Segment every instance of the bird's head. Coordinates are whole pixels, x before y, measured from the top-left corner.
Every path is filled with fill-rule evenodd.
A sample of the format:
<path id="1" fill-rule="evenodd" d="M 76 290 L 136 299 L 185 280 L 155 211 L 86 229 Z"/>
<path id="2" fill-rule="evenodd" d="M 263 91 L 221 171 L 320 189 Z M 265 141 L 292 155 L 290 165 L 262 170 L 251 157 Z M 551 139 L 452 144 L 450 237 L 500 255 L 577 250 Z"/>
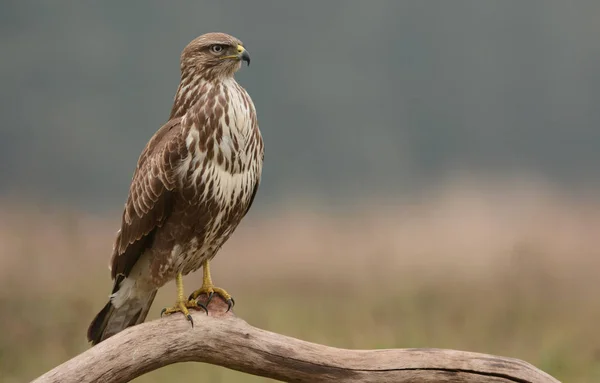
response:
<path id="1" fill-rule="evenodd" d="M 227 34 L 221 33 L 208 33 L 198 37 L 189 43 L 184 49 L 181 56 L 181 68 L 182 72 L 197 73 L 208 79 L 224 78 L 233 76 L 236 71 L 240 69 L 242 61 L 246 61 L 249 66 L 250 62 L 250 56 L 244 47 L 242 42 L 236 38 Z"/>

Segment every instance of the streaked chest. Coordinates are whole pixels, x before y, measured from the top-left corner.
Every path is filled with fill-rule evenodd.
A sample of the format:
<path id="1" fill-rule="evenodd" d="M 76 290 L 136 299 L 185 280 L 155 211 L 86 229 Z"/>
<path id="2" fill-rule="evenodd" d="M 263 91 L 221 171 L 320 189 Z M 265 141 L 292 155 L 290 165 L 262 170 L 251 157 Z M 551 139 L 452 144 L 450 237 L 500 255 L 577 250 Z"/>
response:
<path id="1" fill-rule="evenodd" d="M 262 140 L 257 126 L 254 106 L 246 91 L 233 80 L 217 84 L 206 90 L 206 98 L 201 100 L 185 117 L 190 121 L 186 137 L 188 155 L 180 167 L 184 186 L 193 189 L 189 199 L 201 200 L 216 199 L 220 205 L 244 204 L 259 179 L 262 166 Z"/>
<path id="2" fill-rule="evenodd" d="M 247 92 L 232 79 L 218 83 L 206 85 L 202 87 L 204 94 L 194 106 L 184 116 L 184 125 L 188 126 L 186 137 L 186 144 L 188 152 L 194 162 L 213 161 L 233 173 L 244 171 L 252 160 L 249 156 L 253 149 L 258 131 L 254 106 Z"/>

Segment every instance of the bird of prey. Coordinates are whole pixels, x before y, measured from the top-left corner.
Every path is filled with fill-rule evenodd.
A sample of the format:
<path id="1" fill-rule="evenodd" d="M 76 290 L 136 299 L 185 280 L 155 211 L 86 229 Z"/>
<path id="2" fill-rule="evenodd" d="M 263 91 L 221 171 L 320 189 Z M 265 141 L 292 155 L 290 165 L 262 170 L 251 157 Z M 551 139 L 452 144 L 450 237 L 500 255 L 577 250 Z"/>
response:
<path id="1" fill-rule="evenodd" d="M 87 335 L 89 341 L 94 345 L 130 326 L 138 324 L 145 320 L 158 288 L 175 278 L 177 289 L 177 299 L 174 306 L 163 310 L 162 314 L 183 313 L 193 325 L 188 308 L 207 308 L 196 300 L 202 294 L 221 296 L 231 308 L 234 299 L 225 290 L 214 286 L 211 277 L 209 263 L 234 231 L 251 206 L 260 183 L 264 154 L 264 148 L 254 105 L 246 90 L 237 83 L 234 76 L 244 61 L 250 64 L 250 57 L 241 41 L 234 37 L 223 33 L 208 33 L 196 38 L 185 47 L 180 57 L 181 77 L 168 122 L 159 129 L 149 141 L 139 157 L 123 213 L 121 227 L 117 234 L 110 264 L 111 274 L 114 284 L 109 301 L 90 324 Z M 203 285 L 185 299 L 182 277 L 203 267 Z"/>

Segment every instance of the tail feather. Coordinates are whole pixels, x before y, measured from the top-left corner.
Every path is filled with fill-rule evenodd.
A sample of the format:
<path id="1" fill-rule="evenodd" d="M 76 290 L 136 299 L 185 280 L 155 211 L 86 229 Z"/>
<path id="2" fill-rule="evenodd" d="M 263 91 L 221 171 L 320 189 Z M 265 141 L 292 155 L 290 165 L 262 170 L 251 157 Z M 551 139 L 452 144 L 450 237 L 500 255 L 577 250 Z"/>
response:
<path id="1" fill-rule="evenodd" d="M 139 294 L 134 298 L 126 300 L 120 304 L 118 309 L 110 300 L 105 306 L 96 316 L 89 326 L 87 334 L 88 341 L 95 345 L 108 338 L 127 328 L 143 322 L 147 315 L 158 290 L 153 290 L 141 296 Z"/>

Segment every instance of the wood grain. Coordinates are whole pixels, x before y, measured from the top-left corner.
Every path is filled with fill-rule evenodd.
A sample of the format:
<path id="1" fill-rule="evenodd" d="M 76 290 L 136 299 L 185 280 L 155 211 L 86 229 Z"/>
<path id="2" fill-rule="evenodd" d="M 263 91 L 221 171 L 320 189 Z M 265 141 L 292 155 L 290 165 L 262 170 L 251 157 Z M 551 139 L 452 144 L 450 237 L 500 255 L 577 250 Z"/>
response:
<path id="1" fill-rule="evenodd" d="M 143 374 L 173 363 L 194 361 L 213 364 L 255 375 L 291 382 L 485 382 L 554 383 L 559 381 L 530 364 L 516 359 L 463 351 L 438 349 L 404 349 L 354 350 L 335 348 L 308 342 L 253 327 L 230 312 L 225 314 L 226 305 L 216 297 L 209 306 L 210 316 L 200 311 L 193 313 L 194 328 L 180 315 L 173 315 L 132 327 L 91 348 L 34 380 L 35 383 L 98 382 L 116 383 L 129 381 Z"/>

